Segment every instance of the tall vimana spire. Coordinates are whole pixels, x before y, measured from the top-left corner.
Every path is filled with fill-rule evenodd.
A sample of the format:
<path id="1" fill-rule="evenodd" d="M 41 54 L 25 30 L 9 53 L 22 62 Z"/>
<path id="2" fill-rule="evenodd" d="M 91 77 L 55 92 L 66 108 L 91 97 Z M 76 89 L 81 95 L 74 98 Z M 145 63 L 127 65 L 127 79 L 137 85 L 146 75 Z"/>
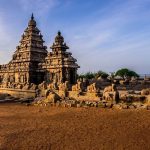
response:
<path id="1" fill-rule="evenodd" d="M 34 17 L 32 13 L 31 18 L 28 23 L 28 27 L 25 30 L 21 37 L 20 43 L 19 46 L 16 47 L 16 50 L 11 61 L 10 61 L 9 65 L 12 66 L 13 70 L 12 71 L 18 76 L 15 80 L 15 81 L 20 82 L 31 82 L 35 83 L 39 81 L 36 80 L 41 80 L 40 77 L 41 76 L 39 72 L 39 79 L 37 79 L 37 75 L 36 70 L 38 66 L 38 63 L 43 63 L 45 60 L 46 55 L 47 57 L 47 48 L 48 47 L 44 46 L 44 41 L 42 38 L 41 32 L 40 31 L 37 27 L 36 24 L 36 20 L 35 22 Z"/>
<path id="2" fill-rule="evenodd" d="M 52 49 L 52 53 L 51 51 L 46 58 L 46 62 L 51 65 L 47 65 L 46 63 L 46 68 L 48 69 L 51 74 L 50 80 L 52 80 L 59 83 L 67 81 L 72 84 L 76 82 L 77 76 L 77 70 L 79 67 L 77 63 L 76 62 L 77 60 L 72 57 L 72 53 L 66 51 L 70 48 L 64 42 L 64 38 L 61 33 L 62 32 L 58 31 L 57 36 L 55 38 L 55 42 L 53 44 L 50 48 Z"/>
<path id="3" fill-rule="evenodd" d="M 17 48 L 14 55 L 13 54 L 13 58 L 12 63 L 13 61 L 17 62 L 15 61 L 21 62 L 19 61 L 25 60 L 23 61 L 43 62 L 43 61 L 47 54 L 47 50 L 46 49 L 47 47 L 43 45 L 44 43 L 44 39 L 43 41 L 42 36 L 40 31 L 37 27 L 36 24 L 36 20 L 35 22 L 34 18 L 33 14 L 32 14 L 28 24 L 28 26 L 25 30 L 23 34 L 21 39 L 20 44 Z M 21 60 L 20 57 L 15 57 L 17 56 L 21 56 L 22 58 Z"/>

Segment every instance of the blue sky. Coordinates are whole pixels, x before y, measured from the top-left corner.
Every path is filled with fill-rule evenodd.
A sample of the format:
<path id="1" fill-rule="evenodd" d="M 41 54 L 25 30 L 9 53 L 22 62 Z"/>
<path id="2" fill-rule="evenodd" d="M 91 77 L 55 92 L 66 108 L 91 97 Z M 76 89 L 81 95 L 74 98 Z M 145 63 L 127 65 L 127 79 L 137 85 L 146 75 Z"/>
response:
<path id="1" fill-rule="evenodd" d="M 78 63 L 81 67 L 78 72 L 94 71 L 101 70 L 108 72 L 113 72 L 120 68 L 125 67 L 136 71 L 141 74 L 150 73 L 150 0 L 0 0 L 0 64 L 8 63 L 16 47 L 19 43 L 20 38 L 30 18 L 32 12 L 33 12 L 39 28 L 44 37 L 45 44 L 50 52 L 49 48 L 53 42 L 58 30 L 61 30 L 66 42 L 70 48 L 70 50 L 78 61 Z"/>

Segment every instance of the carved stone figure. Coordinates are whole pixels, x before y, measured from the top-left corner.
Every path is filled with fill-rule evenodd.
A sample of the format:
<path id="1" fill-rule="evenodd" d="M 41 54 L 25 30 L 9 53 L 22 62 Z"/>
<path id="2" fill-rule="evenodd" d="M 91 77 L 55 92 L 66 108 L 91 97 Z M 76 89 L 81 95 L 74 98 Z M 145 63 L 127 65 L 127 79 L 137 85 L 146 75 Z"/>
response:
<path id="1" fill-rule="evenodd" d="M 72 91 L 78 91 L 82 92 L 84 90 L 83 85 L 84 84 L 80 81 L 77 81 L 77 84 L 73 85 L 72 87 Z"/>
<path id="2" fill-rule="evenodd" d="M 30 90 L 36 90 L 38 87 L 36 84 L 32 83 L 31 82 Z"/>
<path id="3" fill-rule="evenodd" d="M 47 85 L 45 81 L 42 82 L 42 83 L 38 85 L 38 89 L 43 90 L 47 89 Z"/>
<path id="4" fill-rule="evenodd" d="M 60 83 L 58 87 L 59 90 L 62 91 L 68 91 L 70 88 L 69 82 L 67 81 L 64 83 Z"/>
<path id="5" fill-rule="evenodd" d="M 24 87 L 21 89 L 25 90 L 29 90 L 30 88 L 30 87 L 29 83 L 26 83 Z"/>
<path id="6" fill-rule="evenodd" d="M 19 84 L 17 84 L 15 88 L 18 89 L 22 89 L 23 87 L 23 85 Z"/>
<path id="7" fill-rule="evenodd" d="M 115 84 L 112 84 L 112 85 L 105 88 L 103 92 L 103 99 L 110 101 L 114 101 L 118 102 L 119 100 L 119 92 L 118 92 Z"/>
<path id="8" fill-rule="evenodd" d="M 3 83 L 7 83 L 9 80 L 9 76 L 7 72 L 4 76 L 2 83 L 3 81 Z"/>
<path id="9" fill-rule="evenodd" d="M 114 84 L 110 85 L 112 86 L 107 86 L 104 90 L 103 92 L 105 93 L 106 92 L 112 92 L 116 91 L 116 85 Z"/>
<path id="10" fill-rule="evenodd" d="M 97 84 L 95 83 L 92 84 L 87 87 L 87 92 L 91 92 L 89 93 L 95 92 L 99 92 L 99 88 L 95 85 Z"/>

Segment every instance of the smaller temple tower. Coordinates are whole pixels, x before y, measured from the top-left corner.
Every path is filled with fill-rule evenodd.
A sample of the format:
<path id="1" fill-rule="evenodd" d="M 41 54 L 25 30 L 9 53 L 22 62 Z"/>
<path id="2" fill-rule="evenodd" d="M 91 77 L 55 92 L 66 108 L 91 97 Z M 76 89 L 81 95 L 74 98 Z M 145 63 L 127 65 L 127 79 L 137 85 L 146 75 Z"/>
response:
<path id="1" fill-rule="evenodd" d="M 55 41 L 51 47 L 50 47 L 52 50 L 52 52 L 49 52 L 47 57 L 45 58 L 45 62 L 46 62 L 44 66 L 46 66 L 47 71 L 46 78 L 48 82 L 51 81 L 58 83 L 58 84 L 67 81 L 71 84 L 72 84 L 76 83 L 77 77 L 77 70 L 79 67 L 77 63 L 75 62 L 77 61 L 76 59 L 72 57 L 72 53 L 66 51 L 70 48 L 64 42 L 64 40 L 63 35 L 62 37 L 60 30 L 55 38 Z"/>

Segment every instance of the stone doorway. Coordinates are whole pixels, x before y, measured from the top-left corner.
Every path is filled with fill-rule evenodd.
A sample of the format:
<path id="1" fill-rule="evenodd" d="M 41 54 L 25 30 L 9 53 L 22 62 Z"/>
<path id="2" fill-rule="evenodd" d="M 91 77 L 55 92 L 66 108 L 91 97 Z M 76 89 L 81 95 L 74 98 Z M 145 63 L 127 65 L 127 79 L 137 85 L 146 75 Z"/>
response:
<path id="1" fill-rule="evenodd" d="M 74 70 L 70 70 L 70 83 L 73 84 L 75 83 L 75 71 Z"/>

